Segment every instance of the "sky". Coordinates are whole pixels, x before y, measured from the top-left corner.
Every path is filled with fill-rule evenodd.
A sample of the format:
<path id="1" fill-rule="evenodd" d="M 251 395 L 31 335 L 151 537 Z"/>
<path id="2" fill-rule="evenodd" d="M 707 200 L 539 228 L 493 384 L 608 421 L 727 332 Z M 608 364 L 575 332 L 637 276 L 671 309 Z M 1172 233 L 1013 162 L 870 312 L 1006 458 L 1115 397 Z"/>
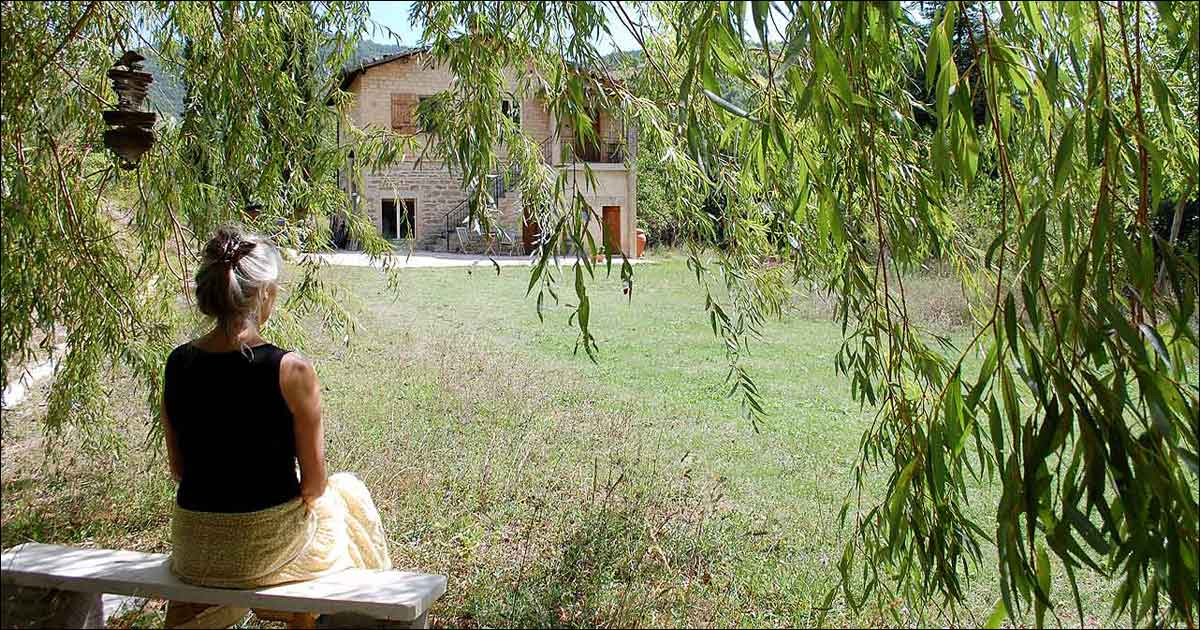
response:
<path id="1" fill-rule="evenodd" d="M 379 24 L 386 27 L 399 36 L 401 45 L 413 45 L 417 43 L 421 34 L 411 27 L 408 18 L 412 1 L 369 1 L 369 7 L 372 19 Z M 608 20 L 614 36 L 598 42 L 598 51 L 603 55 L 618 49 L 625 51 L 636 50 L 640 48 L 633 36 L 622 27 L 614 15 L 610 15 Z M 386 30 L 380 29 L 369 37 L 378 43 L 394 43 Z M 605 11 L 611 13 L 611 9 L 606 7 Z"/>

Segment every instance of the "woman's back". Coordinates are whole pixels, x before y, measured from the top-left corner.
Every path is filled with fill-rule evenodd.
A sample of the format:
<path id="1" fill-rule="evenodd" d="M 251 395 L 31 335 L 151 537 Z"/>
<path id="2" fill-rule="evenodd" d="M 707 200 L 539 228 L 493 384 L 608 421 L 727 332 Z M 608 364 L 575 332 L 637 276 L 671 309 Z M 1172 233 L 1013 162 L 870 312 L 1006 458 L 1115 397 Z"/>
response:
<path id="1" fill-rule="evenodd" d="M 208 512 L 251 512 L 278 505 L 301 496 L 296 467 L 296 446 L 293 416 L 280 388 L 280 362 L 288 352 L 270 344 L 259 345 L 246 351 L 210 352 L 189 344 L 180 345 L 169 356 L 165 371 L 164 402 L 170 427 L 174 433 L 182 465 L 182 472 L 177 497 L 178 506 L 188 510 Z"/>

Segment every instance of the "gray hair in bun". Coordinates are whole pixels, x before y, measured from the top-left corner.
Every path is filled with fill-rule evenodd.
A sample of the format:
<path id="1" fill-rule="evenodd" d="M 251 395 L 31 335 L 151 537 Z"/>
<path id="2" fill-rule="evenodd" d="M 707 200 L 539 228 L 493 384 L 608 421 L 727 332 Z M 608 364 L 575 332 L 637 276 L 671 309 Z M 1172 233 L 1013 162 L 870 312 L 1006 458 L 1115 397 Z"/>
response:
<path id="1" fill-rule="evenodd" d="M 282 267 L 282 258 L 277 248 L 268 240 L 256 234 L 244 233 L 235 227 L 221 227 L 204 247 L 202 262 L 195 276 L 195 292 L 198 308 L 204 314 L 214 318 L 223 329 L 231 335 L 245 325 L 258 325 L 259 309 L 270 288 L 277 286 Z"/>

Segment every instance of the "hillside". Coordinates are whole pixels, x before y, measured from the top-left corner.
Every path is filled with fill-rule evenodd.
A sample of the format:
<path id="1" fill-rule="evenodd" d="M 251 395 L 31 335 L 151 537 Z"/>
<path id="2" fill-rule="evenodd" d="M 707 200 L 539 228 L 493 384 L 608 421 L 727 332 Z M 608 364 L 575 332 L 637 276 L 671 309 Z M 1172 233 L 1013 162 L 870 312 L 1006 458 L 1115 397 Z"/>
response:
<path id="1" fill-rule="evenodd" d="M 148 95 L 149 108 L 164 114 L 180 115 L 183 111 L 185 89 L 176 67 L 162 63 L 152 52 L 142 51 L 147 57 L 143 67 L 153 75 L 155 80 Z M 353 60 L 350 65 L 357 64 L 364 59 L 397 52 L 406 48 L 399 45 L 365 40 L 358 44 Z"/>

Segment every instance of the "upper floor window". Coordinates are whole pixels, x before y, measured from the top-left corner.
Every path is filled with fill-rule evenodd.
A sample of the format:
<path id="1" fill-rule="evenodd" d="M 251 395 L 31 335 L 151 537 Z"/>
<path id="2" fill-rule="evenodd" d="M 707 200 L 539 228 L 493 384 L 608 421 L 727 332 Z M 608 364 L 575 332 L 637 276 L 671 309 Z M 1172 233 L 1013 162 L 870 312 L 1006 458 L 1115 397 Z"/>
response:
<path id="1" fill-rule="evenodd" d="M 519 103 L 515 100 L 506 98 L 501 101 L 501 111 L 502 115 L 510 120 L 520 128 L 521 123 L 521 113 Z"/>
<path id="2" fill-rule="evenodd" d="M 391 95 L 391 126 L 394 131 L 407 134 L 416 133 L 418 130 L 415 124 L 415 112 L 416 106 L 419 101 L 415 94 L 395 94 Z"/>

